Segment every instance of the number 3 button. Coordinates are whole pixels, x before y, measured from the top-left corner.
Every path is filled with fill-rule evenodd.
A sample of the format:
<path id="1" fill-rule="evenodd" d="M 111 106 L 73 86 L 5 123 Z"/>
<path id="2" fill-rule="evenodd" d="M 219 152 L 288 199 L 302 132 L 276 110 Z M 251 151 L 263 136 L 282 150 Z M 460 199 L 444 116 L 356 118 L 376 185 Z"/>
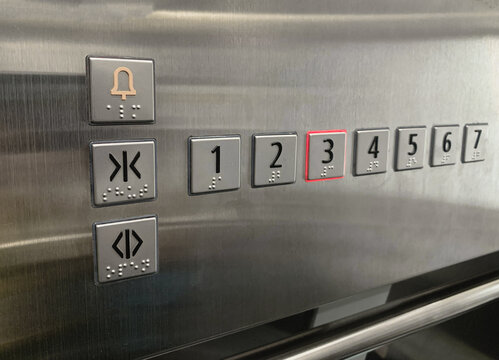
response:
<path id="1" fill-rule="evenodd" d="M 293 183 L 296 181 L 296 165 L 297 137 L 296 133 L 288 133 L 284 134 L 257 134 L 253 135 L 253 172 L 252 185 L 256 187 L 278 185 Z"/>
<path id="2" fill-rule="evenodd" d="M 356 130 L 356 148 L 355 175 L 366 175 L 386 172 L 387 168 L 388 141 L 389 139 L 389 129 L 375 129 L 371 130 Z"/>
<path id="3" fill-rule="evenodd" d="M 235 135 L 233 136 L 219 136 L 193 137 L 189 138 L 190 163 L 189 170 L 190 187 L 189 190 L 190 194 L 197 194 L 238 189 L 240 186 L 240 136 Z"/>
<path id="4" fill-rule="evenodd" d="M 346 130 L 330 130 L 328 131 L 311 131 L 307 133 L 306 171 L 306 181 L 314 181 L 338 179 L 344 177 L 345 165 L 346 135 Z"/>

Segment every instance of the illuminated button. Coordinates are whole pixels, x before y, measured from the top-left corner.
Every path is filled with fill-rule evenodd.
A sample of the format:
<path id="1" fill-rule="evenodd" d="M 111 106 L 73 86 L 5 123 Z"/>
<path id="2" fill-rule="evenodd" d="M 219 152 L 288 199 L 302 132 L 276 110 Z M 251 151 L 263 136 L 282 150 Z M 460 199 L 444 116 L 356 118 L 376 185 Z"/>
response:
<path id="1" fill-rule="evenodd" d="M 462 162 L 470 162 L 483 161 L 485 157 L 486 144 L 488 135 L 488 124 L 467 124 L 464 128 L 464 140 Z"/>
<path id="2" fill-rule="evenodd" d="M 154 140 L 138 140 L 136 141 L 94 142 L 90 143 L 92 170 L 92 178 L 93 184 L 92 188 L 94 205 L 99 206 L 112 205 L 133 202 L 156 199 L 156 148 Z"/>
<path id="3" fill-rule="evenodd" d="M 296 182 L 296 166 L 297 136 L 295 133 L 289 134 L 266 134 L 253 135 L 253 186 L 257 187 L 287 184 Z"/>
<path id="4" fill-rule="evenodd" d="M 346 130 L 331 130 L 327 131 L 311 131 L 307 133 L 306 168 L 306 181 L 332 180 L 344 177 L 345 167 L 346 141 Z"/>
<path id="5" fill-rule="evenodd" d="M 356 133 L 355 168 L 355 175 L 366 175 L 386 172 L 387 168 L 387 161 L 389 137 L 389 129 L 373 129 L 371 130 L 357 130 Z"/>
<path id="6" fill-rule="evenodd" d="M 404 170 L 418 169 L 423 168 L 424 157 L 425 153 L 426 131 L 426 127 L 413 127 L 409 128 L 397 128 L 397 151 L 396 156 L 395 169 L 399 171 Z"/>
<path id="7" fill-rule="evenodd" d="M 195 137 L 189 138 L 190 156 L 189 173 L 190 183 L 189 194 L 198 194 L 238 189 L 240 185 L 240 136 L 236 135 L 234 136 L 217 136 Z"/>
<path id="8" fill-rule="evenodd" d="M 96 270 L 96 282 L 103 283 L 132 278 L 157 272 L 158 267 L 157 252 L 157 216 L 149 216 L 140 218 L 126 219 L 117 221 L 94 223 L 94 238 L 96 254 L 95 258 L 97 263 Z"/>
<path id="9" fill-rule="evenodd" d="M 90 89 L 90 122 L 97 124 L 128 123 L 151 123 L 155 121 L 155 96 L 154 73 L 154 63 L 152 59 L 137 59 L 111 58 L 87 56 L 87 76 Z"/>
<path id="10" fill-rule="evenodd" d="M 459 125 L 447 125 L 443 126 L 433 126 L 432 143 L 431 166 L 436 166 L 451 165 L 457 163 L 457 158 L 459 130 Z"/>

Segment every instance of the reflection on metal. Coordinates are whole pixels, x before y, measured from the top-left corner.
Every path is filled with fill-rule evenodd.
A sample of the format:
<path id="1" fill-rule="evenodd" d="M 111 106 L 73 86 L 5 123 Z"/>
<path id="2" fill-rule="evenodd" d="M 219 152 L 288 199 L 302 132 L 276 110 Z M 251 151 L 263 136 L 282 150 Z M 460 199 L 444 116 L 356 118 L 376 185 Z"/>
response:
<path id="1" fill-rule="evenodd" d="M 273 356 L 270 360 L 313 360 L 336 359 L 341 358 L 375 348 L 409 334 L 452 318 L 479 306 L 499 298 L 499 279 L 490 282 L 428 304 L 423 306 L 389 318 L 363 328 L 325 340 L 307 345 L 301 348 L 281 355 Z"/>

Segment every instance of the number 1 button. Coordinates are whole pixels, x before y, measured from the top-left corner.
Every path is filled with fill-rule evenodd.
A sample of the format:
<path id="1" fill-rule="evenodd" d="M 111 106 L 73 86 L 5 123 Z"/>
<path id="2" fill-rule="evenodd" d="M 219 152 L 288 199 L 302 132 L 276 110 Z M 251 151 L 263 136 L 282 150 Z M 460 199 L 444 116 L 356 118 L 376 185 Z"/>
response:
<path id="1" fill-rule="evenodd" d="M 240 135 L 235 135 L 231 136 L 221 136 L 189 137 L 190 162 L 189 169 L 190 194 L 198 194 L 238 189 L 240 186 Z"/>
<path id="2" fill-rule="evenodd" d="M 389 139 L 389 129 L 375 129 L 371 130 L 356 130 L 355 175 L 366 175 L 386 172 L 387 168 L 388 141 Z"/>
<path id="3" fill-rule="evenodd" d="M 330 130 L 328 131 L 311 131 L 307 133 L 306 166 L 306 176 L 305 178 L 307 182 L 312 181 L 329 180 L 343 178 L 345 170 L 346 138 L 346 130 Z"/>
<path id="4" fill-rule="evenodd" d="M 446 126 L 434 126 L 433 129 L 432 148 L 431 161 L 431 166 L 439 166 L 455 164 L 457 160 L 459 125 L 448 125 Z"/>
<path id="5" fill-rule="evenodd" d="M 253 135 L 253 172 L 252 185 L 256 187 L 278 185 L 293 183 L 296 181 L 296 165 L 297 137 L 297 133 L 288 133 L 284 134 L 257 134 Z"/>

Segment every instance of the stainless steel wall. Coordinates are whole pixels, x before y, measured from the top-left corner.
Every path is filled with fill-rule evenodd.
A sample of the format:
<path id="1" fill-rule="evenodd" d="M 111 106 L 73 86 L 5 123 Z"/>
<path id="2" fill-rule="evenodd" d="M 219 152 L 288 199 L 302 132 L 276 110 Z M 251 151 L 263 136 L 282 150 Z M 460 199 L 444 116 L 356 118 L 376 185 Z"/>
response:
<path id="1" fill-rule="evenodd" d="M 0 358 L 135 358 L 299 312 L 365 290 L 499 250 L 499 171 L 497 118 L 499 102 L 499 4 L 495 1 L 297 1 L 180 1 L 99 2 L 5 0 L 0 5 Z M 386 174 L 352 177 L 352 129 L 388 126 L 391 130 L 389 158 L 393 159 L 394 129 L 403 125 L 461 124 L 489 122 L 488 154 L 485 162 L 429 168 L 427 151 L 424 170 L 395 173 L 391 167 Z M 115 126 L 89 126 L 85 79 L 86 54 L 155 58 L 156 62 L 157 123 L 153 125 Z M 88 144 L 91 140 L 157 138 L 158 155 L 158 201 L 101 208 L 91 208 Z M 158 213 L 160 273 L 155 276 L 95 287 L 93 275 L 92 222 Z M 190 197 L 187 192 L 187 138 L 191 135 L 240 134 L 242 138 L 242 185 L 239 191 Z M 298 131 L 298 181 L 293 185 L 254 189 L 250 187 L 250 136 L 255 132 Z M 305 131 L 347 128 L 347 176 L 341 180 L 313 183 L 304 182 Z"/>

